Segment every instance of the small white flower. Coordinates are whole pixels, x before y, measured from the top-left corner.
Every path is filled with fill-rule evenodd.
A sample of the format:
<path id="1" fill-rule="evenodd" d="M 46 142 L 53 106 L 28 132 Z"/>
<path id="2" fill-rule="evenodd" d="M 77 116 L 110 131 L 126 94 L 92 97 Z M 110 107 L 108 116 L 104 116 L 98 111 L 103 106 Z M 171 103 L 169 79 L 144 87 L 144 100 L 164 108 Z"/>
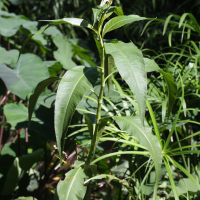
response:
<path id="1" fill-rule="evenodd" d="M 105 6 L 103 5 L 105 4 L 110 1 L 108 0 L 102 0 L 100 6 L 101 7 Z"/>

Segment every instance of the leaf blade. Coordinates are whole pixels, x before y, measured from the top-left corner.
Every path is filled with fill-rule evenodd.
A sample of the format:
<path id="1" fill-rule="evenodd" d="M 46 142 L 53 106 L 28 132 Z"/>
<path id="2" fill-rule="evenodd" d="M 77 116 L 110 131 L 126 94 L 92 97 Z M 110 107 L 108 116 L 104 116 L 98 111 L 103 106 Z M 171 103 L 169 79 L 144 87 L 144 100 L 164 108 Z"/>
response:
<path id="1" fill-rule="evenodd" d="M 96 68 L 89 68 L 82 66 L 78 66 L 66 72 L 61 81 L 58 88 L 55 105 L 55 121 L 54 119 L 55 126 L 56 138 L 59 152 L 61 158 L 61 153 L 64 145 L 65 133 L 67 133 L 68 127 L 70 123 L 73 114 L 76 108 L 76 107 L 81 100 L 83 96 L 88 90 L 92 88 L 95 83 L 97 79 L 98 75 Z"/>
<path id="2" fill-rule="evenodd" d="M 143 124 L 146 106 L 147 84 L 147 76 L 145 70 L 145 66 L 142 53 L 133 43 L 129 43 L 125 44 L 126 43 L 106 43 L 105 45 L 105 49 L 107 54 L 111 54 L 115 61 L 116 66 L 119 72 L 122 77 L 127 83 L 134 94 L 139 106 L 140 116 L 142 122 Z"/>
<path id="3" fill-rule="evenodd" d="M 105 24 L 103 31 L 103 33 L 102 37 L 104 37 L 106 33 L 110 32 L 111 31 L 121 27 L 129 23 L 142 20 L 146 19 L 146 18 L 138 16 L 139 15 L 129 15 L 127 16 L 118 16 L 114 18 L 113 18 Z"/>

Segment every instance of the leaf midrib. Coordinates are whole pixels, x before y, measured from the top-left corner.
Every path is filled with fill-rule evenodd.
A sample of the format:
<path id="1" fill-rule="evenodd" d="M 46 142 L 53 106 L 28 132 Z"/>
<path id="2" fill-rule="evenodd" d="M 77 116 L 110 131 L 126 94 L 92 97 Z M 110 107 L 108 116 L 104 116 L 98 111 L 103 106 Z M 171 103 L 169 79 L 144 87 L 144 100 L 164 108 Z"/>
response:
<path id="1" fill-rule="evenodd" d="M 81 80 L 84 76 L 86 74 L 93 68 L 89 69 L 85 72 L 85 74 L 83 73 L 76 84 L 75 85 L 70 95 L 69 100 L 68 102 L 65 111 L 66 109 L 65 113 L 64 117 L 65 115 L 66 116 L 68 105 L 69 107 L 69 103 L 73 94 L 73 92 Z M 63 133 L 64 127 L 64 123 L 65 117 L 63 119 L 62 134 Z"/>
<path id="2" fill-rule="evenodd" d="M 112 27 L 123 21 L 126 21 L 127 20 L 127 21 L 131 19 L 122 19 L 124 20 L 121 20 L 116 23 L 112 25 L 108 28 L 107 27 L 107 31 L 102 35 L 104 35 L 112 29 Z M 106 25 L 106 26 L 104 30 L 106 30 L 106 28 L 109 24 L 109 21 Z M 122 17 L 124 16 L 120 16 L 118 17 Z M 131 16 L 127 16 L 125 17 L 129 17 Z M 111 20 L 110 23 L 112 22 Z"/>
<path id="3" fill-rule="evenodd" d="M 71 183 L 73 184 L 70 184 L 68 192 L 66 198 L 66 200 L 68 200 L 68 198 L 70 194 L 72 186 L 73 185 L 75 181 L 74 181 L 78 173 L 81 169 L 80 167 L 76 173 L 75 173 L 73 182 Z"/>
<path id="4" fill-rule="evenodd" d="M 114 46 L 115 45 L 111 43 L 110 45 L 113 45 L 114 47 L 118 48 L 121 53 L 122 51 L 122 53 L 125 57 L 129 64 L 131 70 L 135 79 L 135 80 L 137 87 L 138 88 L 139 88 L 136 77 L 135 78 L 135 74 L 131 66 L 132 66 L 129 61 L 125 54 L 124 54 L 122 50 L 121 52 L 121 50 L 118 46 Z M 141 97 L 139 92 L 139 96 L 138 94 L 140 101 L 141 103 Z M 139 104 L 140 104 L 140 103 L 139 102 Z"/>
<path id="5" fill-rule="evenodd" d="M 126 121 L 130 123 L 138 129 L 145 137 L 150 145 L 151 148 L 154 155 L 154 158 L 156 158 L 156 156 L 153 150 L 153 148 L 150 141 L 149 141 L 147 136 L 142 132 L 144 131 L 141 131 L 141 129 L 130 121 L 123 117 L 117 116 L 114 117 L 117 118 L 121 118 L 121 119 Z"/>

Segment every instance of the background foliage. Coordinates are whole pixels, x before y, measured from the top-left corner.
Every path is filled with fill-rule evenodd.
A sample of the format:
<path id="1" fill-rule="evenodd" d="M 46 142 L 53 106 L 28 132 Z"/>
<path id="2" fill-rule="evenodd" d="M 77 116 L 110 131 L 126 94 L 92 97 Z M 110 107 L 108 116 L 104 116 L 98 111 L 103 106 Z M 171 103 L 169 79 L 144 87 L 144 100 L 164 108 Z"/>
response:
<path id="1" fill-rule="evenodd" d="M 47 23 L 38 20 L 57 19 L 65 17 L 78 17 L 83 18 L 92 23 L 92 8 L 96 7 L 101 2 L 89 0 L 85 1 L 73 0 L 48 0 L 44 1 L 2 0 L 0 4 L 0 33 L 1 37 L 0 58 L 0 108 L 1 126 L 0 141 L 1 148 L 0 163 L 0 198 L 5 199 L 54 199 L 56 185 L 62 191 L 62 186 L 58 180 L 63 179 L 72 166 L 79 166 L 79 160 L 84 160 L 88 151 L 88 141 L 90 137 L 90 132 L 85 125 L 90 122 L 94 124 L 94 114 L 96 110 L 96 97 L 90 90 L 80 102 L 72 119 L 71 126 L 68 131 L 68 136 L 64 149 L 68 156 L 62 155 L 65 162 L 60 169 L 57 149 L 53 148 L 55 144 L 54 117 L 54 106 L 59 79 L 52 79 L 56 76 L 61 78 L 65 72 L 77 65 L 82 65 L 89 67 L 100 66 L 100 60 L 93 36 L 87 29 L 61 24 L 46 30 L 43 35 L 34 35 L 25 48 L 16 66 L 16 62 L 23 43 L 28 36 L 43 27 Z M 137 22 L 126 26 L 126 34 L 123 28 L 107 33 L 107 38 L 114 38 L 127 42 L 131 41 L 142 50 L 145 57 L 154 59 L 164 71 L 160 73 L 150 69 L 148 75 L 148 98 L 154 111 L 155 119 L 164 144 L 172 129 L 175 134 L 170 139 L 170 148 L 174 143 L 172 153 L 168 150 L 171 159 L 175 159 L 176 163 L 164 159 L 157 195 L 159 199 L 174 198 L 173 186 L 169 179 L 173 179 L 176 186 L 177 194 L 180 198 L 199 199 L 199 187 L 186 176 L 189 173 L 199 183 L 199 138 L 198 134 L 199 128 L 199 44 L 200 26 L 194 21 L 199 19 L 199 1 L 145 0 L 141 1 L 115 0 L 114 5 L 121 7 L 126 15 L 133 14 L 149 18 L 157 18 L 148 25 L 141 37 L 140 35 L 148 21 Z M 115 175 L 121 180 L 129 180 L 134 198 L 145 199 L 152 198 L 155 182 L 155 171 L 150 170 L 151 163 L 148 156 L 136 155 L 124 155 L 107 158 L 98 162 L 97 167 L 97 172 L 106 175 L 98 181 L 91 180 L 84 199 L 128 199 L 129 195 L 127 185 L 119 184 L 119 180 L 110 182 L 109 174 Z M 117 72 L 112 81 L 115 85 L 105 91 L 104 107 L 102 111 L 103 116 L 114 113 L 119 113 L 124 116 L 134 115 L 136 108 L 132 92 L 128 88 L 128 86 Z M 126 151 L 141 151 L 143 144 L 136 138 L 132 140 L 122 131 L 119 123 L 105 127 L 106 139 L 102 137 L 100 143 L 97 147 L 97 156 L 103 156 L 110 153 Z M 41 90 L 30 124 L 28 124 L 28 108 L 31 96 L 38 83 L 49 78 L 49 82 L 42 83 L 49 87 L 45 91 Z M 156 132 L 155 123 L 151 113 L 151 107 L 148 107 L 145 117 L 148 124 Z M 177 93 L 172 91 L 171 79 L 175 81 L 177 88 Z M 179 165 L 184 166 L 187 170 L 185 176 Z M 183 13 L 192 13 L 194 17 L 190 16 L 184 17 Z M 95 93 L 100 90 L 98 83 L 94 88 Z M 82 118 L 83 110 L 89 111 L 86 116 Z M 178 26 L 182 18 L 182 28 Z M 129 146 L 127 142 L 131 142 L 135 145 Z M 170 97 L 171 107 L 167 103 Z M 187 151 L 185 156 L 181 151 Z M 81 126 L 72 126 L 79 123 Z M 193 138 L 189 136 L 196 133 Z M 151 63 L 145 64 L 152 67 Z M 172 18 L 166 18 L 172 14 Z M 180 145 L 179 140 L 183 140 Z"/>

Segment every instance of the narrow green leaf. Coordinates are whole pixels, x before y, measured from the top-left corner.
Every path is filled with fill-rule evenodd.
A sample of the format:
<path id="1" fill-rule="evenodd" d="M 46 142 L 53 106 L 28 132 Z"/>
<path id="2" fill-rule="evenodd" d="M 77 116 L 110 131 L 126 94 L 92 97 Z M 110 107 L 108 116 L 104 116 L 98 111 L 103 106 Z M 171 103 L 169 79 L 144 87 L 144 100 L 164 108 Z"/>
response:
<path id="1" fill-rule="evenodd" d="M 119 16 L 123 16 L 124 15 L 123 11 L 120 7 L 116 6 L 113 8 L 115 8 L 114 12 Z"/>
<path id="2" fill-rule="evenodd" d="M 152 108 L 150 103 L 148 99 L 147 98 L 146 104 L 150 114 L 153 124 L 155 131 L 155 133 L 158 139 L 161 146 L 162 146 L 160 134 L 160 132 L 158 128 L 158 125 L 156 121 L 156 117 L 155 116 Z"/>
<path id="3" fill-rule="evenodd" d="M 136 99 L 139 106 L 139 108 L 141 121 L 143 124 L 146 106 L 147 84 L 147 75 L 145 71 L 145 66 L 142 53 L 133 43 L 129 43 L 125 44 L 126 43 L 106 43 L 105 45 L 105 49 L 107 54 L 111 54 L 113 57 L 117 68 L 120 74 L 125 81 L 126 81 L 134 95 Z"/>
<path id="4" fill-rule="evenodd" d="M 98 17 L 101 11 L 101 8 L 97 8 L 99 7 L 95 8 L 92 8 L 94 20 L 93 25 L 93 27 L 98 19 Z"/>
<path id="5" fill-rule="evenodd" d="M 164 34 L 165 36 L 166 30 L 171 19 L 174 15 L 172 14 L 173 15 L 169 15 L 165 21 L 163 32 L 163 36 Z"/>
<path id="6" fill-rule="evenodd" d="M 144 128 L 140 122 L 140 121 L 139 117 L 133 116 L 135 117 L 129 116 L 124 117 L 118 116 L 114 116 L 113 118 L 119 126 L 121 130 L 125 131 L 129 134 L 135 137 L 139 142 L 142 146 L 146 147 L 149 152 L 150 152 L 155 165 L 156 173 L 156 182 L 155 187 L 158 187 L 158 182 L 160 177 L 162 160 L 162 152 L 160 144 L 156 136 L 152 135 L 151 133 L 151 129 L 146 123 Z"/>
<path id="7" fill-rule="evenodd" d="M 171 75 L 167 73 L 160 69 L 159 71 L 163 76 L 166 82 L 168 90 L 168 117 L 170 113 L 171 112 L 176 99 L 177 90 L 177 86 L 173 79 Z"/>
<path id="8" fill-rule="evenodd" d="M 87 23 L 89 22 L 83 19 L 77 18 L 62 18 L 64 19 L 50 20 L 41 20 L 44 21 L 48 21 L 54 23 L 67 23 L 75 26 L 84 27 L 94 30 L 96 32 L 91 24 Z"/>
<path id="9" fill-rule="evenodd" d="M 109 157 L 120 155 L 127 155 L 125 154 L 132 155 L 149 155 L 149 152 L 143 151 L 125 151 L 121 152 L 117 152 L 104 155 L 91 162 L 91 164 L 94 164 L 101 160 L 102 160 Z"/>
<path id="10" fill-rule="evenodd" d="M 110 89 L 112 81 L 112 76 L 111 74 L 113 73 L 115 65 L 113 57 L 110 55 L 106 55 L 106 59 L 105 72 L 105 78 L 107 78 L 106 82 L 108 87 L 108 96 L 110 93 Z M 106 77 L 110 76 L 109 77 L 109 78 Z"/>
<path id="11" fill-rule="evenodd" d="M 105 24 L 103 31 L 103 33 L 102 37 L 104 37 L 106 33 L 110 32 L 111 31 L 119 28 L 129 23 L 131 23 L 137 21 L 145 20 L 146 19 L 145 17 L 141 17 L 137 15 L 130 15 L 126 16 L 118 16 L 113 18 Z"/>
<path id="12" fill-rule="evenodd" d="M 91 139 L 92 139 L 93 135 L 93 124 L 87 114 L 84 113 L 86 124 L 87 122 L 88 130 L 89 130 Z"/>
<path id="13" fill-rule="evenodd" d="M 172 152 L 169 153 L 170 156 L 185 155 L 188 154 L 199 154 L 200 152 L 200 150 L 186 150 L 186 151 Z"/>
<path id="14" fill-rule="evenodd" d="M 59 152 L 61 157 L 64 144 L 65 136 L 67 132 L 71 119 L 76 108 L 76 107 L 81 100 L 83 96 L 88 90 L 92 89 L 98 77 L 98 73 L 96 68 L 89 68 L 82 66 L 78 66 L 66 72 L 64 76 L 63 76 L 58 88 L 55 105 L 55 126 L 56 138 Z"/>
<path id="15" fill-rule="evenodd" d="M 165 166 L 167 170 L 170 181 L 172 188 L 172 189 L 174 193 L 175 200 L 179 200 L 179 198 L 177 192 L 176 185 L 175 185 L 171 170 L 169 163 L 167 159 L 166 160 L 164 159 Z"/>
<path id="16" fill-rule="evenodd" d="M 65 174 L 65 178 L 63 181 L 59 181 L 54 198 L 54 200 L 83 200 L 86 192 L 87 187 L 85 186 L 84 185 L 84 180 L 86 177 L 86 176 L 81 167 L 70 170 L 68 173 Z"/>
<path id="17" fill-rule="evenodd" d="M 33 94 L 30 96 L 29 103 L 28 111 L 29 125 L 30 125 L 31 120 L 34 109 L 39 97 L 40 96 L 43 91 L 44 93 L 45 88 L 51 84 L 52 83 L 60 79 L 61 78 L 55 77 L 51 77 L 47 79 L 40 82 L 36 87 Z"/>

